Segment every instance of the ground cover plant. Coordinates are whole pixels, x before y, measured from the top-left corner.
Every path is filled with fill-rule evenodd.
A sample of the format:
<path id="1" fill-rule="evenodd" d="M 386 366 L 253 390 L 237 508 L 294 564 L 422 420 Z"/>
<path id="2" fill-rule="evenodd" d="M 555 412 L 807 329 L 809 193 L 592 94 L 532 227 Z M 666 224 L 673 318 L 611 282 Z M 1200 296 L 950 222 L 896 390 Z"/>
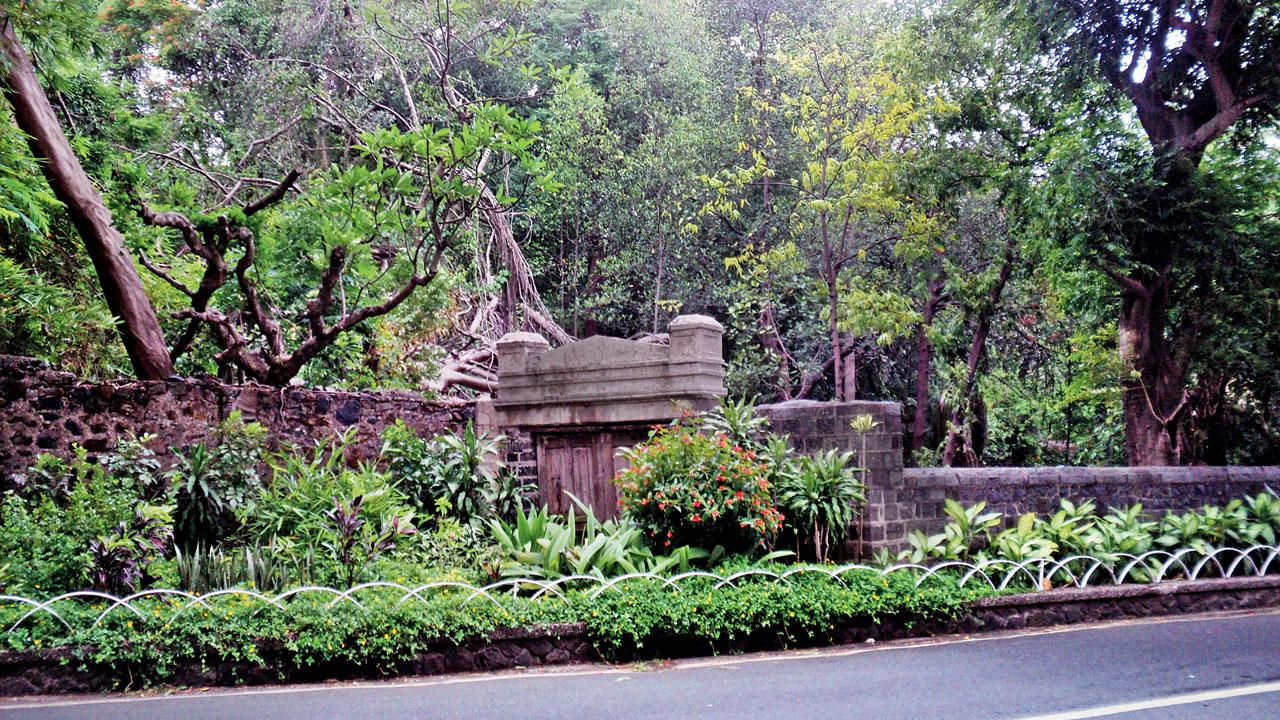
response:
<path id="1" fill-rule="evenodd" d="M 726 586 L 706 577 L 686 580 L 678 592 L 653 579 L 633 579 L 617 590 L 594 593 L 585 588 L 538 596 L 497 592 L 477 599 L 469 591 L 447 588 L 407 600 L 401 591 L 375 587 L 359 592 L 359 604 L 324 593 L 299 594 L 277 608 L 247 595 L 212 596 L 197 603 L 158 597 L 144 598 L 102 616 L 109 603 L 99 601 L 66 606 L 58 611 L 70 628 L 48 615 L 36 614 L 2 636 L 4 650 L 69 649 L 68 661 L 81 667 L 105 668 L 136 683 L 162 682 L 185 664 L 215 667 L 227 661 L 284 668 L 342 665 L 389 673 L 425 650 L 483 639 L 494 630 L 570 622 L 583 623 L 589 640 L 605 658 L 648 656 L 679 645 L 686 652 L 732 651 L 747 642 L 777 647 L 829 642 L 833 629 L 853 624 L 951 619 L 961 613 L 966 603 L 989 592 L 978 588 L 960 590 L 951 579 L 934 578 L 920 587 L 908 576 L 883 577 L 871 570 L 851 570 L 837 580 L 819 573 L 779 584 L 764 577 L 746 577 Z M 0 623 L 9 628 L 28 608 L 0 606 Z M 738 564 L 720 569 L 725 574 L 763 565 Z"/>

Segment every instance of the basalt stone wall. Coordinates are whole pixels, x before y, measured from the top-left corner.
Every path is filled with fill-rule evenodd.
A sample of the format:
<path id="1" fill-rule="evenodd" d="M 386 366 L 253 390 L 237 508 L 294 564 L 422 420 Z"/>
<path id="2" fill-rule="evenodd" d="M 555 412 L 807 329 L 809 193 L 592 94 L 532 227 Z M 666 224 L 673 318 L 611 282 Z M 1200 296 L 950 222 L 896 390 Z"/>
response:
<path id="1" fill-rule="evenodd" d="M 953 498 L 965 506 L 985 500 L 989 509 L 1013 518 L 1028 512 L 1044 514 L 1054 511 L 1062 498 L 1074 501 L 1095 500 L 1100 511 L 1140 503 L 1153 518 L 1169 511 L 1182 512 L 1210 504 L 1223 504 L 1232 499 L 1271 488 L 1280 491 L 1280 467 L 1136 467 L 908 468 L 902 473 L 901 484 L 883 496 L 883 506 L 867 510 L 884 517 L 890 531 L 886 538 L 890 545 L 901 546 L 907 533 L 916 529 L 936 533 L 948 521 L 943 511 L 943 499 Z"/>
<path id="2" fill-rule="evenodd" d="M 794 401 L 757 408 L 769 421 L 773 431 L 788 435 L 794 448 L 807 454 L 831 448 L 853 451 L 867 471 L 867 502 L 862 515 L 841 552 L 846 557 L 866 557 L 880 549 L 896 550 L 905 546 L 908 533 L 918 529 L 928 533 L 939 532 L 947 521 L 942 502 L 949 497 L 967 506 L 981 501 L 1011 519 L 1027 512 L 1051 513 L 1063 498 L 1078 501 L 1094 499 L 1100 510 L 1140 503 L 1151 516 L 1199 508 L 1206 504 L 1220 504 L 1270 487 L 1280 492 L 1280 467 L 1079 467 L 903 468 L 901 408 L 897 403 Z M 858 415 L 870 415 L 875 424 L 869 433 L 855 432 L 849 424 Z"/>
<path id="3" fill-rule="evenodd" d="M 226 384 L 214 380 L 81 382 L 72 374 L 54 370 L 41 361 L 0 355 L 0 487 L 13 474 L 25 470 L 39 453 L 69 455 L 75 443 L 95 454 L 112 449 L 119 438 L 131 434 L 155 434 L 154 450 L 167 455 L 169 447 L 182 447 L 204 439 L 212 427 L 235 411 L 264 425 L 275 442 L 307 447 L 322 439 L 353 428 L 356 435 L 352 461 L 376 455 L 382 429 L 401 418 L 422 435 L 453 431 L 464 425 L 473 413 L 471 404 L 430 400 L 405 392 L 352 392 Z"/>
<path id="4" fill-rule="evenodd" d="M 853 452 L 860 466 L 867 468 L 866 485 L 867 506 L 848 542 L 839 550 L 843 557 L 864 557 L 893 538 L 905 536 L 906 529 L 896 520 L 890 521 L 883 509 L 887 504 L 897 502 L 898 490 L 903 485 L 903 432 L 900 405 L 890 402 L 857 401 L 840 403 L 799 400 L 757 407 L 757 412 L 768 418 L 771 431 L 787 435 L 793 448 L 807 454 L 833 449 Z M 869 432 L 856 432 L 851 425 L 855 418 L 869 414 L 873 424 Z"/>

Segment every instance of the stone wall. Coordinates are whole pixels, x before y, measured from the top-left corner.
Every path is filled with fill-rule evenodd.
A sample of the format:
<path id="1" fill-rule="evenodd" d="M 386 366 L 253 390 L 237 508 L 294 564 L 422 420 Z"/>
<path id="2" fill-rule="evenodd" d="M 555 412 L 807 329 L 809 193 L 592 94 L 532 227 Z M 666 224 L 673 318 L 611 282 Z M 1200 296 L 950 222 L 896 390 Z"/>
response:
<path id="1" fill-rule="evenodd" d="M 122 435 L 151 433 L 157 436 L 154 449 L 167 455 L 169 446 L 185 446 L 202 440 L 213 426 L 237 409 L 247 418 L 264 424 L 275 441 L 307 447 L 334 433 L 356 429 L 354 460 L 375 455 L 383 428 L 401 418 L 423 435 L 458 430 L 473 415 L 470 404 L 430 400 L 405 392 L 352 392 L 226 384 L 213 380 L 80 382 L 73 374 L 52 370 L 47 364 L 28 358 L 0 356 L 0 487 L 14 473 L 23 471 L 42 452 L 68 456 L 74 442 L 95 453 L 111 450 Z"/>
<path id="2" fill-rule="evenodd" d="M 1153 518 L 1169 511 L 1180 512 L 1211 504 L 1222 505 L 1231 499 L 1262 491 L 1268 486 L 1280 492 L 1280 467 L 1058 467 L 1014 468 L 910 468 L 903 471 L 900 485 L 885 493 L 879 506 L 869 506 L 868 514 L 883 517 L 888 544 L 899 547 L 906 534 L 916 529 L 937 533 L 946 522 L 942 501 L 950 497 L 967 506 L 984 500 L 990 509 L 1013 519 L 1026 512 L 1049 513 L 1056 509 L 1060 499 L 1096 501 L 1099 511 L 1140 503 Z"/>
<path id="3" fill-rule="evenodd" d="M 867 506 L 852 536 L 839 553 L 845 557 L 864 557 L 896 536 L 905 536 L 905 531 L 898 523 L 889 521 L 880 509 L 888 503 L 896 502 L 897 493 L 903 482 L 903 431 L 900 405 L 890 402 L 857 401 L 838 403 L 799 400 L 757 407 L 757 412 L 768 418 L 772 431 L 788 436 L 793 448 L 807 454 L 829 449 L 852 451 L 861 466 L 868 469 L 865 477 Z M 849 424 L 859 415 L 870 415 L 874 424 L 868 433 L 855 432 Z"/>
<path id="4" fill-rule="evenodd" d="M 886 402 L 827 403 L 811 401 L 796 401 L 759 407 L 759 412 L 769 418 L 772 430 L 788 435 L 794 448 L 807 453 L 833 448 L 854 451 L 866 468 L 867 503 L 858 525 L 841 551 L 844 558 L 866 557 L 882 548 L 896 550 L 906 546 L 906 535 L 915 529 L 937 533 L 947 521 L 942 502 L 949 497 L 967 506 L 981 501 L 1011 519 L 1027 512 L 1046 514 L 1056 509 L 1060 499 L 1095 500 L 1100 510 L 1140 503 L 1153 516 L 1218 504 L 1271 487 L 1280 492 L 1280 467 L 1039 467 L 1017 468 L 903 468 L 901 406 Z M 864 437 L 849 427 L 851 419 L 869 413 L 877 425 Z M 864 438 L 867 457 L 861 457 Z"/>

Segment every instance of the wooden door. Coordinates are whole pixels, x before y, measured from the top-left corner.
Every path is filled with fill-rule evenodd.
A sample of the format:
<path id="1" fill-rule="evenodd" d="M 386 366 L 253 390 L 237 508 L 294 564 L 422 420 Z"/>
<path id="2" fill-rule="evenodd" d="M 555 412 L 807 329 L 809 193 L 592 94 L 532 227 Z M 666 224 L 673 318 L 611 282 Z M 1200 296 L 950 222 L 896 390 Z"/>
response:
<path id="1" fill-rule="evenodd" d="M 618 431 L 568 432 L 540 434 L 537 443 L 537 459 L 539 487 L 542 502 L 554 513 L 564 513 L 574 505 L 568 494 L 569 492 L 584 504 L 592 508 L 596 517 L 603 520 L 617 516 L 617 490 L 611 479 L 627 464 L 618 450 L 631 445 L 643 438 L 643 432 L 622 430 Z"/>

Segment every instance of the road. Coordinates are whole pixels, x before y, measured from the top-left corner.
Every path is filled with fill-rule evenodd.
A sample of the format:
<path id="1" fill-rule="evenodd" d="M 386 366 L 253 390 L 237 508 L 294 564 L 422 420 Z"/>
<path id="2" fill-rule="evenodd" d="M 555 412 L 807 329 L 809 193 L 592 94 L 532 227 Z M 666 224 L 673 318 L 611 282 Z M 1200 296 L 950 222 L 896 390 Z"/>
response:
<path id="1" fill-rule="evenodd" d="M 653 667 L 580 667 L 564 670 L 363 683 L 94 698 L 0 700 L 0 719 L 125 718 L 132 720 L 251 718 L 255 720 L 399 718 L 423 719 L 526 718 L 686 718 L 944 720 L 1073 720 L 1092 717 L 1125 720 L 1189 719 L 1274 720 L 1280 717 L 1280 614 L 1254 614 L 1137 622 L 1037 632 L 688 661 Z"/>

